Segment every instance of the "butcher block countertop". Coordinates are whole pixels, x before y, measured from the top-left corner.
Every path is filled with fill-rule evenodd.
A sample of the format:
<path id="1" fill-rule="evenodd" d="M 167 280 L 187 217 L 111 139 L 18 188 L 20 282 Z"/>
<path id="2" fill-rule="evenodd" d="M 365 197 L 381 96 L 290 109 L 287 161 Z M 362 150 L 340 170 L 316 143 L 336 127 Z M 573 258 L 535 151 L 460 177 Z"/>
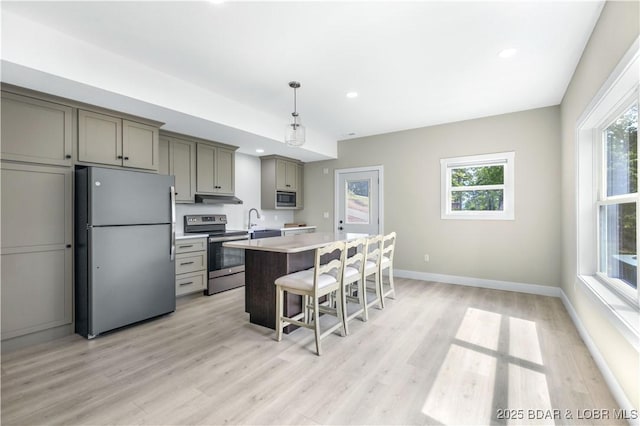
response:
<path id="1" fill-rule="evenodd" d="M 367 234 L 349 233 L 319 233 L 308 233 L 285 236 L 251 240 L 245 240 L 225 242 L 223 246 L 227 247 L 251 250 L 286 253 L 297 253 L 312 250 L 339 241 L 347 241 L 368 236 Z"/>

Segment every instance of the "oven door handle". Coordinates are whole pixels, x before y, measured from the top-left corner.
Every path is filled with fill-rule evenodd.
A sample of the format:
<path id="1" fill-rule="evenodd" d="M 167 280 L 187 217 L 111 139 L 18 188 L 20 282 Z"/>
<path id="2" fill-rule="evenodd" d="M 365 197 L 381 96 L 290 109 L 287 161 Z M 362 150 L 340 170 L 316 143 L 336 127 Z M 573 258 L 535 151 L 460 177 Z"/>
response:
<path id="1" fill-rule="evenodd" d="M 250 236 L 246 235 L 248 236 L 238 236 L 218 237 L 210 237 L 208 241 L 211 243 L 220 242 L 231 241 L 248 240 Z"/>

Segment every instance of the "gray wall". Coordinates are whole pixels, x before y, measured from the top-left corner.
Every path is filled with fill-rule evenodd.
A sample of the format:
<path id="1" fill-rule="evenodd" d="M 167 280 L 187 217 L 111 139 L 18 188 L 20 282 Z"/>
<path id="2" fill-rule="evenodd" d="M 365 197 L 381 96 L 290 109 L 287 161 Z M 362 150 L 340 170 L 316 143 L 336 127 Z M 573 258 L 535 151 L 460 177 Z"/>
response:
<path id="1" fill-rule="evenodd" d="M 398 232 L 398 245 L 394 265 L 396 269 L 551 286 L 560 286 L 560 124 L 558 107 L 544 108 L 339 142 L 337 160 L 305 164 L 305 209 L 295 215 L 295 220 L 317 225 L 320 230 L 331 231 L 333 227 L 334 169 L 376 165 L 384 165 L 384 232 Z M 440 158 L 490 153 L 515 150 L 515 221 L 440 220 Z M 430 263 L 424 263 L 424 254 L 430 254 Z M 329 212 L 330 219 L 323 219 L 323 212 Z"/>
<path id="2" fill-rule="evenodd" d="M 561 105 L 562 143 L 562 240 L 563 253 L 562 274 L 562 287 L 585 327 L 630 401 L 636 408 L 640 408 L 640 369 L 639 354 L 609 322 L 602 312 L 576 285 L 577 260 L 576 212 L 576 142 L 575 133 L 577 120 L 623 56 L 640 33 L 639 15 L 640 17 L 639 2 L 607 2 L 582 56 Z"/>

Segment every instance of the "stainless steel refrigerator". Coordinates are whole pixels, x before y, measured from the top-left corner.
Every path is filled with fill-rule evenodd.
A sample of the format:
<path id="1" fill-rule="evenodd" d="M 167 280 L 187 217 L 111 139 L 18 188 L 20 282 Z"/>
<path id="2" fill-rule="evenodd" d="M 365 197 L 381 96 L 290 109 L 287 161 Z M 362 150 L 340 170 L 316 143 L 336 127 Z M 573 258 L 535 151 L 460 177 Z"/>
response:
<path id="1" fill-rule="evenodd" d="M 175 310 L 175 215 L 174 180 L 173 176 L 94 167 L 76 169 L 75 241 L 75 329 L 78 334 L 90 338 L 111 330 L 171 312 Z"/>

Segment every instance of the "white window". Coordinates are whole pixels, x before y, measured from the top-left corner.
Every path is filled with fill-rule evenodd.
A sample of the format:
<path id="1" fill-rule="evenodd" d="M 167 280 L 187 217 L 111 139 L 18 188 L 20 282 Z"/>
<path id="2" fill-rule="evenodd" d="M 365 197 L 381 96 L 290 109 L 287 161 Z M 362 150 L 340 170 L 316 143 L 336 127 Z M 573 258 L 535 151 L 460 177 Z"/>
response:
<path id="1" fill-rule="evenodd" d="M 637 156 L 638 97 L 636 92 L 632 98 L 603 130 L 597 142 L 599 158 L 596 173 L 599 185 L 596 206 L 598 219 L 597 224 L 598 230 L 597 237 L 598 255 L 597 276 L 633 301 L 637 301 L 637 247 L 636 243 L 638 191 Z"/>
<path id="2" fill-rule="evenodd" d="M 515 152 L 510 152 L 441 159 L 441 219 L 473 219 L 514 220 L 514 172 Z"/>
<path id="3" fill-rule="evenodd" d="M 578 176 L 578 203 L 577 207 L 578 237 L 578 284 L 596 303 L 618 329 L 635 347 L 640 348 L 640 324 L 638 313 L 638 291 L 637 242 L 639 226 L 638 207 L 638 170 L 637 157 L 638 95 L 640 62 L 637 40 L 578 121 L 577 132 Z"/>

